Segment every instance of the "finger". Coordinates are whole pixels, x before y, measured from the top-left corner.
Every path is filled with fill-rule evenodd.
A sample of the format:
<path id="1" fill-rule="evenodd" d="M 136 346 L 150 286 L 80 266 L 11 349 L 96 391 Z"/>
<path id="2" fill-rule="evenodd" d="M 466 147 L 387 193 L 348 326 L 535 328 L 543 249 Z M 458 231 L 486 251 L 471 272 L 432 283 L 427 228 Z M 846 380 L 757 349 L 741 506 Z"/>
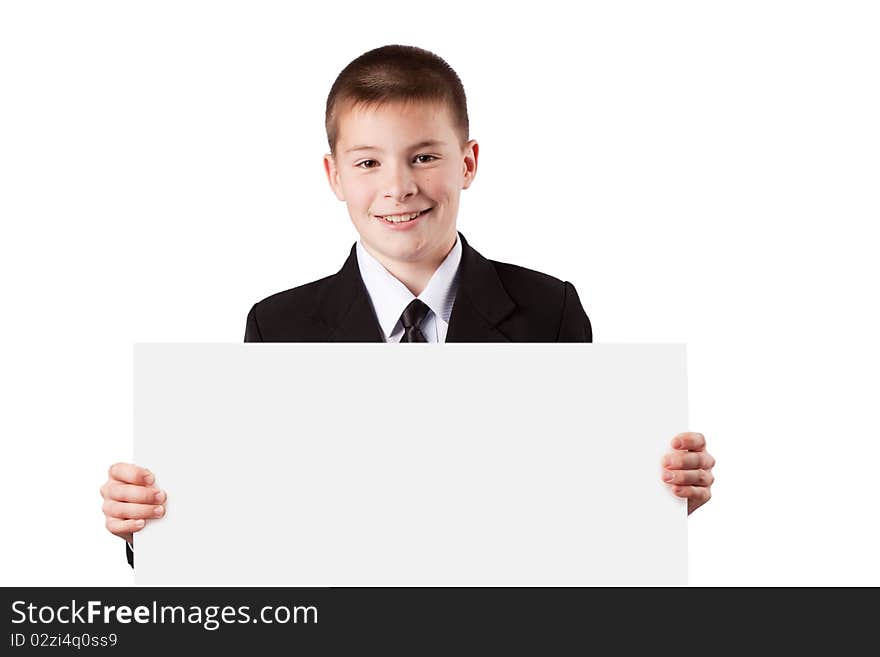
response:
<path id="1" fill-rule="evenodd" d="M 103 510 L 106 516 L 124 519 L 146 519 L 162 517 L 165 511 L 164 506 L 118 502 L 111 500 L 106 500 L 103 506 Z"/>
<path id="2" fill-rule="evenodd" d="M 689 501 L 703 503 L 709 500 L 711 496 L 711 490 L 707 487 L 688 486 L 673 486 L 672 490 L 674 494 L 680 497 L 689 499 Z"/>
<path id="3" fill-rule="evenodd" d="M 108 518 L 106 524 L 107 529 L 112 533 L 118 536 L 130 533 L 135 533 L 145 526 L 145 520 L 128 520 L 116 518 Z"/>
<path id="4" fill-rule="evenodd" d="M 663 474 L 663 480 L 668 483 L 678 485 L 701 486 L 706 487 L 711 486 L 714 482 L 714 476 L 711 471 L 700 469 L 694 470 L 665 470 Z"/>
<path id="5" fill-rule="evenodd" d="M 695 469 L 710 469 L 714 467 L 715 461 L 713 457 L 707 452 L 688 452 L 678 451 L 667 453 L 663 458 L 663 466 L 670 470 Z"/>
<path id="6" fill-rule="evenodd" d="M 706 445 L 705 437 L 701 433 L 691 432 L 685 432 L 675 436 L 671 442 L 671 446 L 676 449 L 695 451 L 701 451 L 705 449 Z"/>
<path id="7" fill-rule="evenodd" d="M 707 502 L 708 502 L 711 497 L 711 492 L 707 487 L 704 494 L 688 499 L 687 503 L 688 509 L 688 516 L 694 511 L 699 508 Z"/>
<path id="8" fill-rule="evenodd" d="M 129 463 L 116 463 L 110 467 L 109 472 L 110 478 L 131 484 L 151 486 L 155 481 L 155 477 L 148 469 Z"/>
<path id="9" fill-rule="evenodd" d="M 161 504 L 165 502 L 167 497 L 165 492 L 153 487 L 138 486 L 129 484 L 117 483 L 110 481 L 105 484 L 101 490 L 102 494 L 106 499 L 124 502 L 130 502 L 146 504 Z"/>

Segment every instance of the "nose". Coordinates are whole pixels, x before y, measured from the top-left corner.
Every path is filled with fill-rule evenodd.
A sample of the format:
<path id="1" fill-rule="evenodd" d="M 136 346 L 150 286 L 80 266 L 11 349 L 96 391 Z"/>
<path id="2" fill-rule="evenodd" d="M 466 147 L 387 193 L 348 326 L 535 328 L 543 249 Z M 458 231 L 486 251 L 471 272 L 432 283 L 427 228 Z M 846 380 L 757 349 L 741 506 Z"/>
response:
<path id="1" fill-rule="evenodd" d="M 387 176 L 384 182 L 384 194 L 386 198 L 391 198 L 397 201 L 403 201 L 417 193 L 418 189 L 415 179 L 408 167 L 404 166 L 389 166 L 387 169 Z"/>

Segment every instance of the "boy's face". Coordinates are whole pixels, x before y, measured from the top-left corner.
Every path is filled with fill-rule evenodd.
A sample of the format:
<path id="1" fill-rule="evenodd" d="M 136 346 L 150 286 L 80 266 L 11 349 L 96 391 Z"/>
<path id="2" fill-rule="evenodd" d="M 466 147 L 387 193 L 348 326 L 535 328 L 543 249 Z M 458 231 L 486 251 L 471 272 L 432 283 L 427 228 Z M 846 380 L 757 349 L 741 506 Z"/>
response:
<path id="1" fill-rule="evenodd" d="M 328 154 L 324 156 L 324 165 L 331 187 L 338 198 L 346 202 L 351 219 L 365 247 L 379 260 L 413 264 L 424 263 L 439 264 L 438 259 L 444 257 L 455 243 L 460 191 L 470 186 L 477 169 L 478 145 L 472 139 L 462 149 L 449 111 L 444 104 L 415 102 L 409 104 L 391 103 L 372 109 L 347 109 L 340 113 L 335 158 Z"/>

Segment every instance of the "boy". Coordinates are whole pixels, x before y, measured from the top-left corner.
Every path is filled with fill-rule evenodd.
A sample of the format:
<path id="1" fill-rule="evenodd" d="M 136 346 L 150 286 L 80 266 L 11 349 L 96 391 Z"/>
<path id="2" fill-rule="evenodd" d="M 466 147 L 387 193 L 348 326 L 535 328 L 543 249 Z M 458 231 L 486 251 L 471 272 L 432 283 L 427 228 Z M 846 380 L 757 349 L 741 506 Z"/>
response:
<path id="1" fill-rule="evenodd" d="M 468 188 L 476 175 L 479 150 L 477 142 L 469 139 L 465 93 L 457 74 L 438 56 L 419 48 L 394 45 L 371 50 L 353 61 L 338 76 L 327 99 L 325 123 L 330 151 L 323 160 L 331 190 L 344 202 L 360 237 L 339 273 L 268 297 L 253 305 L 246 319 L 245 342 L 383 342 L 592 342 L 591 325 L 573 285 L 539 272 L 483 258 L 456 229 L 460 190 Z M 114 464 L 102 489 L 108 531 L 127 540 L 127 558 L 133 567 L 132 537 L 147 521 L 163 516 L 166 493 L 155 487 L 155 476 L 134 464 Z M 663 462 L 663 477 L 677 496 L 688 498 L 688 514 L 709 500 L 714 462 L 700 433 L 685 433 L 675 436 Z"/>

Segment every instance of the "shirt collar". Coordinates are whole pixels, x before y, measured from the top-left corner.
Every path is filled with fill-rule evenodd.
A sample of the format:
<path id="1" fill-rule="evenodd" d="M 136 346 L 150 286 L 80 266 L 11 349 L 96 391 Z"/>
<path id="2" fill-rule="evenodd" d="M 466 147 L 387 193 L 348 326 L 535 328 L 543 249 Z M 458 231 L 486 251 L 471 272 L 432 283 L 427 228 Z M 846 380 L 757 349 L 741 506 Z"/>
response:
<path id="1" fill-rule="evenodd" d="M 359 270 L 383 332 L 387 338 L 391 336 L 405 307 L 416 297 L 398 280 L 379 263 L 358 241 L 356 251 Z M 462 254 L 461 240 L 457 237 L 454 246 L 432 276 L 427 285 L 418 298 L 426 304 L 437 317 L 448 323 L 458 286 L 458 271 Z"/>

